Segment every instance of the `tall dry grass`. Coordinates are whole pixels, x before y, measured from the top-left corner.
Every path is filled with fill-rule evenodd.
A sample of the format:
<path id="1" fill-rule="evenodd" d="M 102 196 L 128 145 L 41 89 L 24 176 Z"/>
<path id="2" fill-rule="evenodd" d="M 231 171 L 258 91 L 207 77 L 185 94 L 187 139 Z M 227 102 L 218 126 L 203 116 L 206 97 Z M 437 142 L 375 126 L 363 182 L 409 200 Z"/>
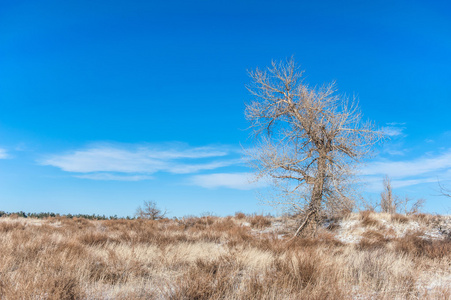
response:
<path id="1" fill-rule="evenodd" d="M 399 237 L 390 237 L 382 219 L 390 219 L 373 213 L 364 213 L 354 217 L 365 230 L 358 243 L 344 244 L 336 236 L 339 229 L 321 231 L 315 239 L 291 239 L 265 229 L 282 221 L 269 217 L 239 214 L 234 217 L 189 217 L 178 220 L 103 220 L 69 219 L 62 217 L 43 220 L 18 218 L 0 218 L 0 299 L 425 299 L 450 299 L 451 293 L 446 280 L 450 279 L 451 240 L 426 240 L 418 232 Z M 409 221 L 400 216 L 393 216 L 393 222 L 404 224 Z M 413 218 L 427 220 L 431 218 L 422 216 Z M 286 233 L 287 228 L 277 229 Z"/>

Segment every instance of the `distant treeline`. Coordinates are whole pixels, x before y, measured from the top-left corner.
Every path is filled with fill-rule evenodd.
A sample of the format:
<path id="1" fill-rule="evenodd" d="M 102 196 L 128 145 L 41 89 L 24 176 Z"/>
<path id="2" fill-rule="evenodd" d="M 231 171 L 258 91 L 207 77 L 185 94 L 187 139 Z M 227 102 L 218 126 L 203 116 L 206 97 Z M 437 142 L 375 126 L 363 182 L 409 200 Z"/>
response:
<path id="1" fill-rule="evenodd" d="M 92 220 L 105 220 L 128 219 L 136 219 L 133 217 L 119 217 L 116 215 L 108 217 L 104 215 L 98 215 L 92 214 L 93 215 L 84 214 L 74 214 L 76 215 L 68 214 L 61 214 L 49 212 L 33 213 L 27 213 L 22 211 L 18 212 L 10 212 L 0 211 L 0 217 L 14 216 L 26 218 L 36 218 L 41 219 L 51 217 L 55 217 L 78 218 L 82 218 Z"/>

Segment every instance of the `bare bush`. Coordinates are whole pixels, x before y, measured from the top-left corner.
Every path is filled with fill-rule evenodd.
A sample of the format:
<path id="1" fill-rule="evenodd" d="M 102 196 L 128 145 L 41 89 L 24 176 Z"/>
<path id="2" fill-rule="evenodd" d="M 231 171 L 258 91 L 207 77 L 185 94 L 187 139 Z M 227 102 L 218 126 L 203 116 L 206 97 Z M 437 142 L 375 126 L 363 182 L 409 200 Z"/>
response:
<path id="1" fill-rule="evenodd" d="M 157 207 L 155 202 L 151 201 L 144 201 L 143 208 L 139 207 L 137 209 L 135 216 L 139 218 L 144 219 L 157 220 L 162 219 L 166 216 L 167 212 L 166 210 L 163 211 Z"/>
<path id="2" fill-rule="evenodd" d="M 262 215 L 254 215 L 250 217 L 249 221 L 252 227 L 255 228 L 262 229 L 267 227 L 271 225 L 272 222 L 271 221 L 269 217 L 266 217 Z"/>
<path id="3" fill-rule="evenodd" d="M 425 200 L 421 198 L 416 200 L 409 197 L 407 195 L 403 198 L 399 197 L 400 196 L 394 194 L 393 191 L 390 178 L 386 175 L 383 180 L 383 192 L 381 193 L 381 197 L 380 204 L 381 212 L 392 214 L 400 213 L 409 214 L 414 214 L 419 213 L 424 204 Z"/>
<path id="4" fill-rule="evenodd" d="M 383 182 L 383 186 L 384 190 L 381 194 L 381 201 L 380 203 L 381 211 L 387 213 L 393 214 L 396 212 L 397 196 L 395 200 L 395 196 L 393 193 L 390 178 L 387 176 L 385 176 Z"/>
<path id="5" fill-rule="evenodd" d="M 243 212 L 236 212 L 235 214 L 235 218 L 239 219 L 243 219 L 247 217 L 246 216 Z"/>

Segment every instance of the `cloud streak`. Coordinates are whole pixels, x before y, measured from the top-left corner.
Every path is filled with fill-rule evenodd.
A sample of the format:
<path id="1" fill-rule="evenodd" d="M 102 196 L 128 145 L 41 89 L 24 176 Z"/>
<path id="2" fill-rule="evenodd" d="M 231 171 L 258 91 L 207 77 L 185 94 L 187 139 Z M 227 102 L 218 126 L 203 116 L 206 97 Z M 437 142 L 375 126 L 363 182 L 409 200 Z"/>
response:
<path id="1" fill-rule="evenodd" d="M 154 178 L 152 176 L 142 175 L 120 175 L 109 173 L 95 173 L 93 174 L 75 175 L 75 177 L 83 179 L 97 180 L 108 181 L 136 181 L 149 180 Z"/>
<path id="2" fill-rule="evenodd" d="M 5 159 L 9 158 L 9 156 L 6 150 L 2 148 L 0 148 L 0 159 Z"/>
<path id="3" fill-rule="evenodd" d="M 154 146 L 133 145 L 121 146 L 108 144 L 96 145 L 83 149 L 61 154 L 55 154 L 42 159 L 39 163 L 43 165 L 56 167 L 66 172 L 77 173 L 76 177 L 81 178 L 97 180 L 120 180 L 131 181 L 146 180 L 152 178 L 149 175 L 159 172 L 163 172 L 175 174 L 188 174 L 195 173 L 206 170 L 212 170 L 242 163 L 241 159 L 233 158 L 228 158 L 233 151 L 223 146 L 191 147 L 177 143 Z"/>
<path id="4" fill-rule="evenodd" d="M 387 174 L 392 177 L 401 178 L 405 177 L 423 175 L 440 171 L 444 171 L 451 168 L 451 150 L 448 151 L 433 157 L 424 157 L 408 161 L 381 161 L 372 163 L 363 169 L 363 175 L 374 175 Z"/>
<path id="5" fill-rule="evenodd" d="M 398 161 L 380 161 L 371 163 L 362 169 L 361 173 L 364 177 L 364 180 L 371 186 L 373 190 L 380 189 L 383 176 L 387 175 L 392 178 L 392 184 L 394 188 L 399 188 L 427 183 L 436 183 L 439 178 L 442 180 L 451 180 L 451 149 L 448 150 L 434 156 L 426 156 L 410 160 Z"/>
<path id="6" fill-rule="evenodd" d="M 391 137 L 400 136 L 404 135 L 404 130 L 407 128 L 401 126 L 406 124 L 404 123 L 388 123 L 386 124 L 390 126 L 386 126 L 381 128 L 382 130 L 386 135 Z"/>
<path id="7" fill-rule="evenodd" d="M 219 173 L 202 175 L 198 175 L 192 176 L 189 180 L 190 184 L 210 189 L 221 188 L 226 188 L 242 190 L 249 190 L 257 188 L 266 186 L 268 184 L 262 181 L 256 182 L 251 182 L 253 177 L 253 173 L 241 172 L 243 173 Z"/>

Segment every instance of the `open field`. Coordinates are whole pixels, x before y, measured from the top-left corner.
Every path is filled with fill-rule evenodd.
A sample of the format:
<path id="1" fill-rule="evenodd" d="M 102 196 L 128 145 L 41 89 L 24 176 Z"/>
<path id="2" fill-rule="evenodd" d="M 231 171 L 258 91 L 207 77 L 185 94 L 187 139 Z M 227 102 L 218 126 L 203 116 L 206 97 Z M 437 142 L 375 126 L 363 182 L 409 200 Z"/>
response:
<path id="1" fill-rule="evenodd" d="M 70 219 L 64 217 L 41 219 L 0 217 L 0 299 L 451 299 L 451 216 L 416 215 L 408 216 L 363 212 L 352 214 L 341 220 L 330 221 L 315 239 L 290 239 L 296 225 L 295 220 L 239 214 L 224 218 L 209 216 L 154 221 L 144 220 L 103 220 Z"/>

